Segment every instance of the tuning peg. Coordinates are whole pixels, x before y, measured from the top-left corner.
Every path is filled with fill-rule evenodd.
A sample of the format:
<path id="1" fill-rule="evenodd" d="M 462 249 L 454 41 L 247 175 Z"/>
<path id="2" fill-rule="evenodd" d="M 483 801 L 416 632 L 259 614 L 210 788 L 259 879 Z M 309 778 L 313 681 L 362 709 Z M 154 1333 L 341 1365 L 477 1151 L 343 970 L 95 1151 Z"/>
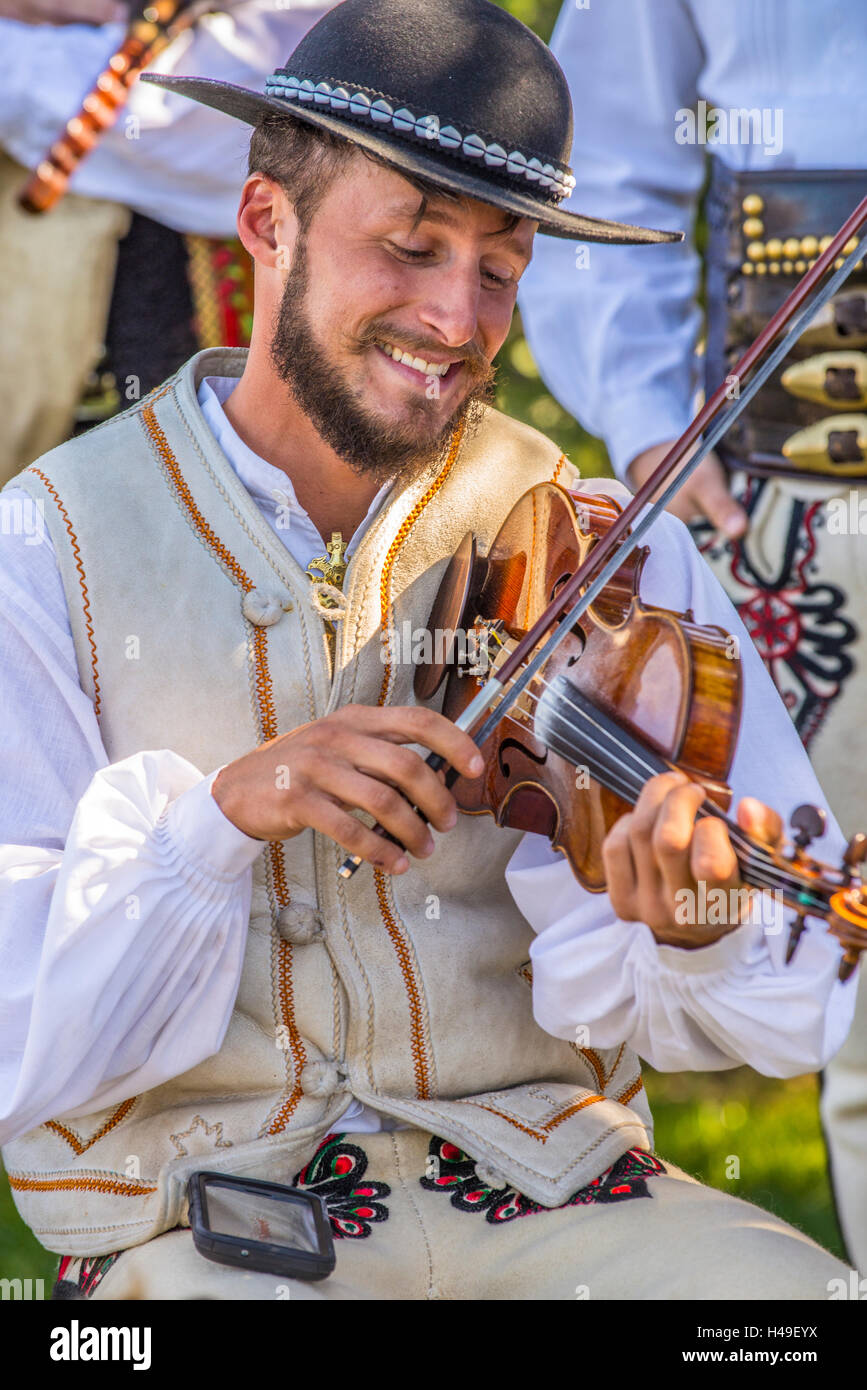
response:
<path id="1" fill-rule="evenodd" d="M 797 807 L 790 818 L 790 826 L 795 832 L 795 843 L 800 849 L 804 850 L 809 846 L 813 839 L 818 838 L 824 834 L 827 816 L 824 810 L 814 805 L 807 803 Z"/>
<path id="2" fill-rule="evenodd" d="M 858 867 L 867 857 L 867 835 L 861 832 L 857 832 L 850 839 L 843 858 L 843 865 L 854 873 Z"/>
<path id="3" fill-rule="evenodd" d="M 797 913 L 792 920 L 790 928 L 785 960 L 786 966 L 791 963 L 796 953 L 801 937 L 806 929 L 806 919 L 805 914 Z"/>

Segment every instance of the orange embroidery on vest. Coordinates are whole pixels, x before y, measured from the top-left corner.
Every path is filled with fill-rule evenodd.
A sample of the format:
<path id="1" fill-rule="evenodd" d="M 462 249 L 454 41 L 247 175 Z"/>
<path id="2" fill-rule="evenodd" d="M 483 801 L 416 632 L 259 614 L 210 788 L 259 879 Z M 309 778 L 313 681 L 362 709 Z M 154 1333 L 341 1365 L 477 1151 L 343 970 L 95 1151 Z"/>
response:
<path id="1" fill-rule="evenodd" d="M 97 650 L 90 606 L 89 593 L 78 541 L 72 524 L 62 500 L 44 473 L 38 468 L 32 466 L 26 470 L 40 478 L 55 502 L 66 526 L 74 556 L 75 566 L 78 572 L 86 630 L 91 653 L 91 665 L 94 689 L 94 713 L 98 718 L 100 711 L 100 692 Z"/>
<path id="2" fill-rule="evenodd" d="M 427 490 L 415 505 L 400 527 L 386 554 L 380 582 L 381 621 L 382 631 L 387 632 L 389 625 L 390 589 L 393 568 L 398 554 L 413 525 L 446 480 L 457 458 L 464 432 L 463 421 L 454 434 L 447 459 L 440 472 Z M 390 658 L 386 662 L 383 680 L 378 702 L 380 706 L 385 703 L 391 681 L 392 669 Z"/>
<path id="3" fill-rule="evenodd" d="M 384 872 L 375 868 L 374 875 L 377 895 L 383 920 L 397 955 L 409 1002 L 411 1046 L 418 1099 L 430 1099 L 430 1078 L 424 1047 L 421 996 L 407 945 L 388 905 Z M 394 565 L 400 550 L 413 525 L 446 480 L 457 458 L 464 433 L 463 421 L 453 435 L 447 459 L 440 472 L 400 526 L 386 554 L 380 582 L 381 628 L 385 633 L 389 626 L 390 590 Z M 386 661 L 384 675 L 378 701 L 379 706 L 385 705 L 392 677 L 390 656 Z"/>
<path id="4" fill-rule="evenodd" d="M 590 1049 L 580 1048 L 580 1052 L 590 1064 L 596 1078 L 598 1087 L 600 1091 L 604 1091 L 606 1078 L 605 1078 L 602 1060 L 594 1050 Z"/>
<path id="5" fill-rule="evenodd" d="M 565 454 L 561 454 L 556 467 L 551 481 L 556 483 L 564 465 L 567 461 Z"/>
<path id="6" fill-rule="evenodd" d="M 142 409 L 143 423 L 194 528 L 218 560 L 246 595 L 254 588 L 253 581 L 217 535 L 198 507 L 163 430 L 157 421 L 151 404 Z M 280 940 L 278 947 L 278 975 L 277 992 L 280 1006 L 281 1026 L 285 1028 L 297 1078 L 306 1061 L 306 1052 L 295 1022 L 292 976 L 292 949 L 289 943 Z M 278 736 L 278 725 L 273 697 L 273 687 L 269 669 L 267 629 L 255 627 L 253 631 L 254 680 L 263 741 L 268 741 Z M 279 842 L 272 842 L 268 850 L 274 894 L 279 908 L 289 904 L 290 896 Z M 272 1134 L 281 1132 L 297 1106 L 303 1094 L 298 1079 L 268 1130 Z"/>
<path id="7" fill-rule="evenodd" d="M 612 1067 L 605 1079 L 606 1084 L 611 1081 L 619 1066 L 627 1044 L 623 1042 L 620 1047 Z"/>
<path id="8" fill-rule="evenodd" d="M 288 906 L 291 901 L 291 897 L 286 880 L 281 844 L 278 840 L 269 843 L 268 850 L 274 893 L 278 908 Z"/>
<path id="9" fill-rule="evenodd" d="M 297 1107 L 303 1094 L 299 1078 L 307 1059 L 306 1050 L 296 1025 L 294 1005 L 294 988 L 292 978 L 292 945 L 281 939 L 277 946 L 278 997 L 280 1008 L 281 1026 L 285 1031 L 294 1068 L 295 1082 L 293 1089 L 281 1107 L 267 1132 L 272 1134 L 281 1133 Z M 269 856 L 275 897 L 279 908 L 287 906 L 291 900 L 286 878 L 280 842 L 272 842 L 269 846 Z"/>
<path id="10" fill-rule="evenodd" d="M 12 1189 L 20 1191 L 55 1191 L 80 1190 L 134 1197 L 157 1191 L 157 1184 L 136 1183 L 130 1180 L 119 1180 L 111 1178 L 80 1177 L 49 1179 L 36 1179 L 8 1172 L 7 1176 Z"/>
<path id="11" fill-rule="evenodd" d="M 294 1066 L 296 1079 L 294 1087 L 266 1132 L 273 1134 L 281 1133 L 297 1107 L 303 1094 L 299 1078 L 306 1061 L 306 1051 L 295 1020 L 294 1003 L 294 991 L 292 979 L 292 944 L 282 940 L 278 944 L 278 994 L 282 1025 L 285 1029 Z"/>
<path id="12" fill-rule="evenodd" d="M 267 639 L 267 629 L 257 627 L 254 631 L 253 638 L 255 676 L 254 677 L 264 742 L 277 737 L 278 732 L 276 712 L 273 700 L 273 690 L 268 662 Z"/>
<path id="13" fill-rule="evenodd" d="M 124 1101 L 102 1126 L 89 1140 L 83 1141 L 79 1135 L 69 1128 L 57 1121 L 52 1120 L 45 1122 L 45 1127 L 56 1133 L 65 1140 L 73 1149 L 76 1155 L 81 1155 L 95 1144 L 126 1117 L 136 1102 L 137 1097 L 133 1097 Z"/>
<path id="14" fill-rule="evenodd" d="M 530 549 L 530 556 L 531 566 L 535 559 L 536 553 L 537 525 L 537 504 L 535 491 L 531 493 L 532 509 L 532 523 Z M 531 601 L 532 587 L 529 583 L 526 590 L 525 623 L 528 630 L 532 626 L 533 620 L 531 613 Z"/>
<path id="15" fill-rule="evenodd" d="M 605 1074 L 604 1065 L 601 1057 L 595 1050 L 582 1048 L 576 1049 L 586 1058 L 594 1072 L 600 1092 L 604 1091 L 606 1086 L 611 1080 L 618 1068 L 626 1046 L 625 1041 L 620 1047 L 613 1064 L 607 1075 Z"/>
<path id="16" fill-rule="evenodd" d="M 217 535 L 196 504 L 179 464 L 155 415 L 153 405 L 146 405 L 142 411 L 143 424 L 195 529 L 214 555 L 246 595 L 254 588 L 253 582 L 240 564 Z M 277 723 L 273 697 L 273 690 L 268 663 L 267 631 L 262 627 L 253 630 L 254 681 L 260 713 L 263 741 L 268 741 L 277 736 Z"/>
<path id="17" fill-rule="evenodd" d="M 409 1002 L 411 1050 L 415 1075 L 417 1099 L 430 1099 L 430 1081 L 427 1061 L 425 1057 L 421 999 L 419 988 L 413 970 L 409 949 L 388 905 L 385 873 L 376 867 L 374 874 L 376 890 L 383 919 L 397 956 Z"/>
<path id="18" fill-rule="evenodd" d="M 500 1117 L 515 1127 L 545 1145 L 551 1132 L 575 1114 L 587 1107 L 605 1099 L 603 1095 L 592 1094 L 578 1101 L 572 1102 L 557 1114 L 538 1128 L 526 1125 L 507 1113 L 491 1106 L 482 1106 L 481 1108 Z"/>
<path id="19" fill-rule="evenodd" d="M 194 527 L 212 551 L 219 559 L 246 594 L 255 586 L 213 530 L 197 506 L 175 456 L 161 427 L 157 422 L 153 405 L 147 405 L 142 410 L 142 420 L 156 450 L 169 475 L 179 497 L 189 514 Z"/>
<path id="20" fill-rule="evenodd" d="M 631 1083 L 622 1093 L 615 1098 L 617 1102 L 626 1105 L 643 1089 L 643 1079 L 640 1075 L 636 1080 Z"/>

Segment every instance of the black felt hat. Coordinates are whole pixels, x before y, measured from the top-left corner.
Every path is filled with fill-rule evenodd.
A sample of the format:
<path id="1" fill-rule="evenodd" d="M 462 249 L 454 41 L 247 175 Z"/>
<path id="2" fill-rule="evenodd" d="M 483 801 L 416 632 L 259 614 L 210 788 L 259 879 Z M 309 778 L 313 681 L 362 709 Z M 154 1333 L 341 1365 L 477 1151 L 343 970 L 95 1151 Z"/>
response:
<path id="1" fill-rule="evenodd" d="M 568 164 L 572 143 L 572 110 L 567 80 L 549 49 L 533 32 L 491 0 L 345 0 L 325 14 L 308 32 L 284 66 L 266 81 L 264 94 L 210 79 L 148 74 L 141 79 L 192 98 L 256 126 L 268 112 L 288 113 L 344 137 L 380 155 L 400 171 L 424 177 L 446 188 L 539 222 L 539 232 L 585 241 L 617 243 L 649 243 L 682 240 L 682 233 L 657 231 L 560 210 L 559 204 L 570 195 L 575 181 Z"/>

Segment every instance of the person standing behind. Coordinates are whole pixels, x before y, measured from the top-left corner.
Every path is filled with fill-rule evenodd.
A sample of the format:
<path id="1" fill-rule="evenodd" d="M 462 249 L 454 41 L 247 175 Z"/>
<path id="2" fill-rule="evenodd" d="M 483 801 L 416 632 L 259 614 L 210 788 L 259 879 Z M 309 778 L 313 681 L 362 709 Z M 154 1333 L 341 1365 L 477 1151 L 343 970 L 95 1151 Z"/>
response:
<path id="1" fill-rule="evenodd" d="M 520 301 L 527 339 L 546 384 L 566 408 L 606 442 L 615 473 L 635 489 L 647 479 L 693 416 L 697 387 L 715 388 L 867 190 L 867 116 L 857 79 L 867 53 L 867 12 L 832 0 L 818 8 L 807 0 L 736 0 L 722 9 L 710 0 L 579 0 L 562 8 L 551 46 L 569 79 L 575 111 L 574 201 L 584 209 L 665 228 L 692 228 L 692 235 L 643 259 L 626 245 L 603 256 L 548 239 L 524 277 Z M 859 773 L 867 764 L 867 732 L 862 717 L 867 626 L 867 566 L 857 523 L 867 486 L 867 278 L 861 265 L 737 423 L 673 502 L 738 610 L 784 699 L 838 820 L 848 834 L 867 827 L 867 799 Z M 867 990 L 862 988 L 851 1038 L 825 1072 L 822 1108 L 840 1223 L 852 1258 L 867 1270 Z M 703 323 L 698 297 L 703 262 L 695 234 L 708 158 L 706 289 L 708 333 L 705 359 L 695 351 Z"/>
<path id="2" fill-rule="evenodd" d="M 4 55 L 4 80 L 0 88 L 0 293 L 4 330 L 0 352 L 0 410 L 4 423 L 0 462 L 0 484 L 70 435 L 81 394 L 107 343 L 123 409 L 148 391 L 199 348 L 233 341 L 221 310 L 232 278 L 252 280 L 250 266 L 235 238 L 236 197 L 244 179 L 245 147 L 231 119 L 137 83 L 116 124 L 104 133 L 73 175 L 69 192 L 48 212 L 34 216 L 17 205 L 23 186 L 125 38 L 127 17 L 144 6 L 101 0 L 0 0 L 0 48 Z M 326 0 L 228 0 L 173 40 L 151 67 L 166 74 L 180 67 L 204 77 L 259 84 L 329 6 Z"/>

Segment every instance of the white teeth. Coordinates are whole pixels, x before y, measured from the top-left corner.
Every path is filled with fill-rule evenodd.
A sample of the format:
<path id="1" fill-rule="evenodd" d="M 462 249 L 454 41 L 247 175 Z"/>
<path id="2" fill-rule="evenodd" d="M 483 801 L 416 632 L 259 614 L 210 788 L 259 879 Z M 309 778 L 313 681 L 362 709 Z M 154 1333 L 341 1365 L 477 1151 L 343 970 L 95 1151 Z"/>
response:
<path id="1" fill-rule="evenodd" d="M 451 367 L 452 363 L 429 363 L 419 357 L 415 357 L 399 348 L 384 342 L 377 344 L 383 352 L 394 360 L 411 367 L 422 375 L 444 377 Z"/>

